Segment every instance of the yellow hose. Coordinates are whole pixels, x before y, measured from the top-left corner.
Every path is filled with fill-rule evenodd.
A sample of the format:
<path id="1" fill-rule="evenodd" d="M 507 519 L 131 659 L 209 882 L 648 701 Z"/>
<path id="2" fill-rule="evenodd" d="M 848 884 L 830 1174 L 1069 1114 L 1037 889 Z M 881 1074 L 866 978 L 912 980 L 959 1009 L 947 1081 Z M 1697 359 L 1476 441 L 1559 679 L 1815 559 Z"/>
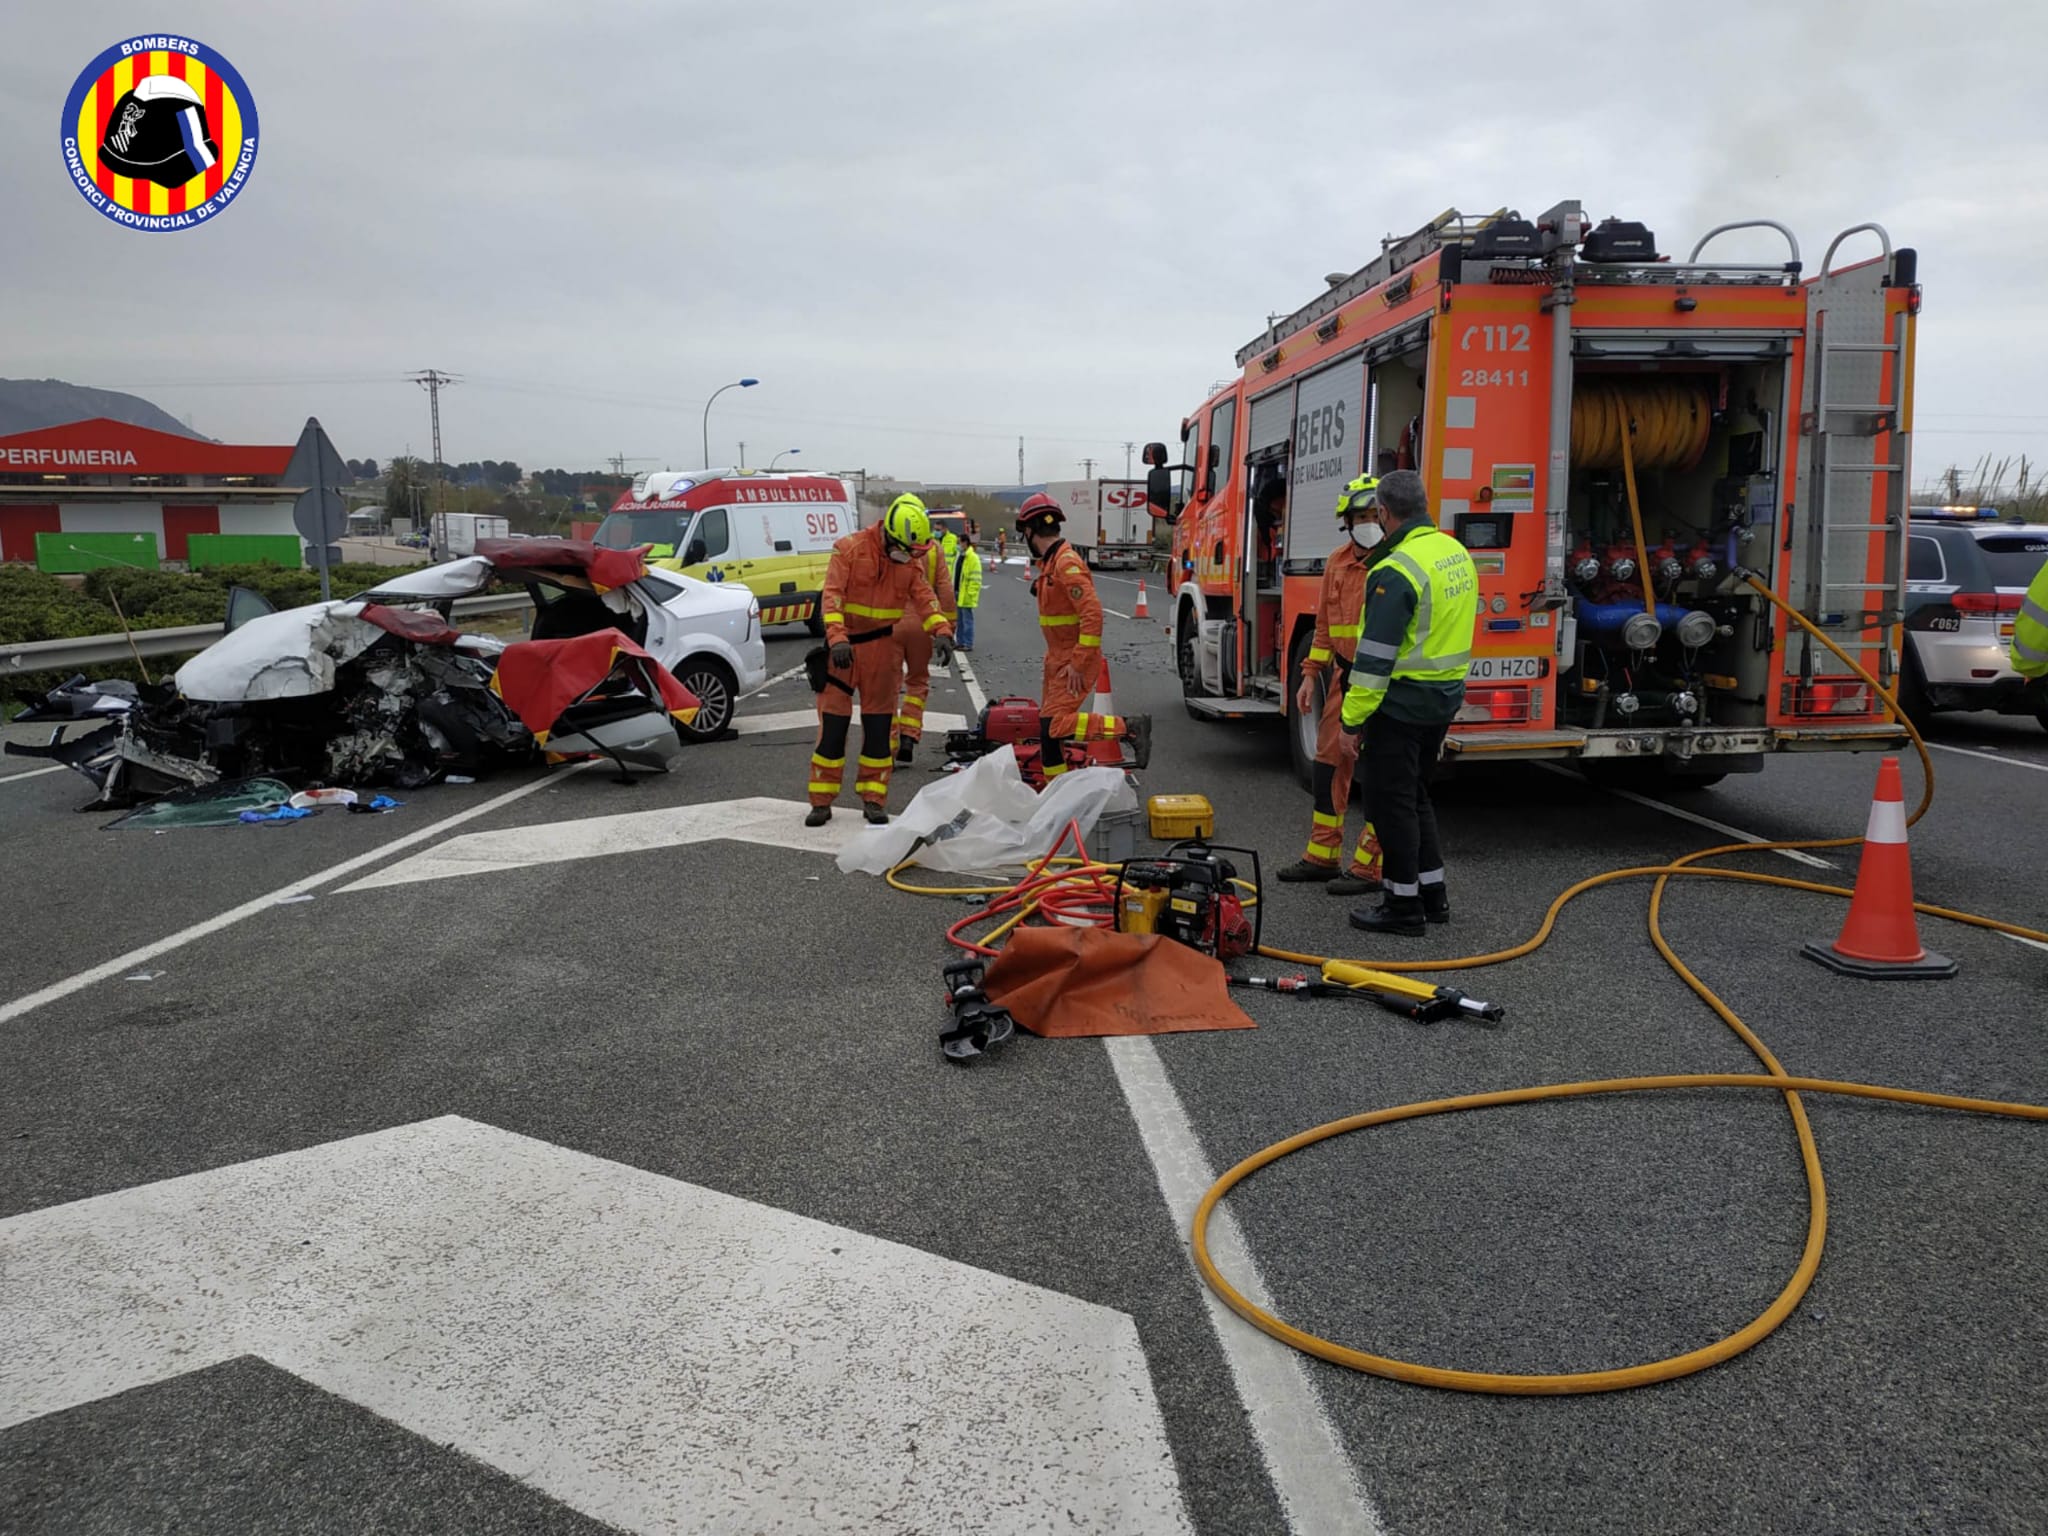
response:
<path id="1" fill-rule="evenodd" d="M 1637 379 L 1594 376 L 1575 381 L 1571 417 L 1571 466 L 1576 470 L 1621 468 L 1630 449 L 1631 422 L 1634 426 L 1632 457 L 1636 468 L 1689 470 L 1698 464 L 1709 443 L 1713 407 L 1704 386 L 1675 379 Z"/>
<path id="2" fill-rule="evenodd" d="M 1854 847 L 1861 838 L 1731 843 L 1685 856 L 1669 864 L 1614 870 L 1578 882 L 1553 900 L 1533 937 L 1507 949 L 1457 960 L 1375 964 L 1384 971 L 1414 973 L 1474 968 L 1527 956 L 1547 940 L 1565 903 L 1586 891 L 1622 879 L 1654 877 L 1647 922 L 1654 947 L 1682 981 L 1738 1035 L 1766 1069 L 1765 1074 L 1689 1074 L 1563 1083 L 1409 1104 L 1328 1122 L 1268 1147 L 1229 1169 L 1202 1198 L 1192 1224 L 1192 1248 L 1201 1276 L 1226 1304 L 1269 1335 L 1316 1357 L 1357 1370 L 1413 1384 L 1491 1394 L 1556 1395 L 1612 1391 L 1664 1382 L 1708 1368 L 1748 1349 L 1775 1330 L 1798 1305 L 1817 1271 L 1825 1244 L 1827 1201 L 1818 1148 L 1799 1093 L 1832 1093 L 1968 1112 L 2048 1121 L 2048 1106 L 1975 1099 L 1880 1086 L 1792 1076 L 1724 1001 L 1680 959 L 1661 930 L 1662 897 L 1671 879 L 1681 877 L 1727 879 L 1842 896 L 1854 894 L 1846 887 L 1745 871 L 1698 868 L 1698 861 L 1738 853 Z M 1781 1092 L 1794 1126 L 1808 1189 L 1809 1219 L 1805 1244 L 1794 1271 L 1772 1303 L 1749 1324 L 1713 1344 L 1677 1356 L 1621 1369 L 1557 1374 L 1484 1372 L 1435 1367 L 1357 1350 L 1293 1327 L 1247 1299 L 1223 1277 L 1207 1247 L 1208 1223 L 1218 1202 L 1243 1178 L 1296 1150 L 1350 1131 L 1422 1116 L 1607 1093 L 1707 1087 L 1766 1088 Z M 1892 696 L 1854 658 L 1747 572 L 1742 579 L 1849 666 L 1876 694 L 1908 733 L 1923 767 L 1923 795 L 1907 822 L 1918 823 L 1933 801 L 1935 772 L 1925 743 Z M 2047 943 L 2048 934 L 1998 920 L 1915 902 L 1917 912 Z M 1326 958 L 1262 946 L 1261 954 L 1303 965 L 1328 965 Z"/>

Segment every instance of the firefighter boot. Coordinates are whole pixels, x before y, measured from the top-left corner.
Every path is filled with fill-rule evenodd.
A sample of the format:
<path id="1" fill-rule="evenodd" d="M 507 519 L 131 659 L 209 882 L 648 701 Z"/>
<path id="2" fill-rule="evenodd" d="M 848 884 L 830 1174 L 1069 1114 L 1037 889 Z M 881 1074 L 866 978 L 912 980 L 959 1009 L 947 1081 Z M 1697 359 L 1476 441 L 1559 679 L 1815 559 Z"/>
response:
<path id="1" fill-rule="evenodd" d="M 1350 925 L 1363 931 L 1401 937 L 1422 937 L 1426 930 L 1425 912 L 1420 895 L 1398 895 L 1388 892 L 1378 907 L 1356 909 L 1349 914 Z"/>
<path id="2" fill-rule="evenodd" d="M 900 735 L 895 754 L 895 761 L 899 764 L 909 764 L 913 762 L 917 738 L 906 735 Z"/>
<path id="3" fill-rule="evenodd" d="M 1276 871 L 1275 878 L 1283 882 L 1294 883 L 1317 882 L 1335 882 L 1338 876 L 1338 867 L 1334 861 L 1326 862 L 1305 857 Z"/>
<path id="4" fill-rule="evenodd" d="M 1331 880 L 1325 888 L 1331 894 L 1346 896 L 1365 896 L 1379 893 L 1382 889 L 1381 881 L 1376 874 L 1369 874 L 1355 869 Z"/>
<path id="5" fill-rule="evenodd" d="M 832 809 L 829 805 L 811 806 L 804 822 L 804 826 L 814 828 L 824 825 L 831 819 Z"/>
<path id="6" fill-rule="evenodd" d="M 863 802 L 863 812 L 866 822 L 871 825 L 880 825 L 887 824 L 890 818 L 883 804 L 871 801 Z"/>
<path id="7" fill-rule="evenodd" d="M 1450 920 L 1450 908 L 1446 887 L 1441 881 L 1422 884 L 1420 896 L 1426 921 L 1435 924 L 1445 924 Z"/>

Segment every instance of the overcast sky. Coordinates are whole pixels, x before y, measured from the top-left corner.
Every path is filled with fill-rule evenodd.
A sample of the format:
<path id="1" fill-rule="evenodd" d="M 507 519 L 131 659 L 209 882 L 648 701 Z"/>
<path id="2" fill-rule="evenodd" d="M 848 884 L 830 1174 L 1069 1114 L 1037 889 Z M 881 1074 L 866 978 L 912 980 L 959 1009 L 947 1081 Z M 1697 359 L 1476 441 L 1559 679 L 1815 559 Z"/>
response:
<path id="1" fill-rule="evenodd" d="M 1028 479 L 1074 476 L 1084 455 L 1123 472 L 1123 442 L 1168 437 L 1264 322 L 1448 206 L 1538 212 L 1563 198 L 1644 221 L 1680 256 L 1712 222 L 1772 216 L 1796 228 L 1811 268 L 1834 231 L 1870 219 L 1922 253 L 1917 478 L 1985 454 L 2048 457 L 2048 131 L 2041 60 L 2048 19 L 2035 0 L 1725 0 L 1713 6 L 1469 0 L 1452 7 L 1281 0 L 1029 0 L 727 0 L 418 0 L 289 5 L 217 0 L 79 5 L 13 0 L 0 55 L 1 372 L 135 390 L 226 441 L 287 442 L 313 413 L 350 457 L 428 449 L 427 400 L 403 375 L 432 366 L 464 376 L 442 399 L 445 456 L 584 468 L 620 452 L 638 469 L 695 466 L 707 393 L 745 374 L 763 381 L 713 406 L 713 461 L 801 447 L 798 465 L 932 479 L 1015 480 L 1020 433 Z M 93 55 L 135 30 L 167 27 L 219 48 L 244 75 L 262 116 L 260 157 L 242 198 L 193 232 L 138 234 L 105 221 L 70 186 L 55 128 L 67 88 Z"/>

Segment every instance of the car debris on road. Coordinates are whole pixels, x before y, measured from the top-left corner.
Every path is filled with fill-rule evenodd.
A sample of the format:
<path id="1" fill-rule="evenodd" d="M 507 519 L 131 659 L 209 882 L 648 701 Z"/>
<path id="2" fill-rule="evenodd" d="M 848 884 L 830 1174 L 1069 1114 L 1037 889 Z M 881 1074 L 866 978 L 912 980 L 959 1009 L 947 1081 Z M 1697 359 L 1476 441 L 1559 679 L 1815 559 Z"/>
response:
<path id="1" fill-rule="evenodd" d="M 727 733 L 739 694 L 759 686 L 767 672 L 756 603 L 749 594 L 666 572 L 649 574 L 640 554 L 564 539 L 480 540 L 477 554 L 396 579 L 357 598 L 278 611 L 247 588 L 231 591 L 225 636 L 181 667 L 168 686 L 70 679 L 17 718 L 57 725 L 47 744 L 8 743 L 6 751 L 62 762 L 90 779 L 99 793 L 86 809 L 121 808 L 254 775 L 293 785 L 417 788 L 445 776 L 464 781 L 535 759 L 595 755 L 629 766 L 668 771 L 684 738 L 707 739 Z M 453 601 L 482 592 L 495 580 L 524 584 L 536 605 L 532 640 L 513 643 L 460 631 L 448 619 Z M 66 733 L 82 723 L 96 728 L 70 740 Z"/>

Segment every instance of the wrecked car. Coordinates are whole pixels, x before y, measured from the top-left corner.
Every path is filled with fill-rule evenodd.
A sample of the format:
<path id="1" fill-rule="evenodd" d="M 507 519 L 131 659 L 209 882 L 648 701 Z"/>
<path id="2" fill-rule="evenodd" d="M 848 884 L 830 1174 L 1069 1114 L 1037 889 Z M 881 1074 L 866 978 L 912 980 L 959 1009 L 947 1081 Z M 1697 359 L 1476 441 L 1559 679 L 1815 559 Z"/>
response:
<path id="1" fill-rule="evenodd" d="M 18 719 L 61 722 L 47 746 L 7 745 L 10 752 L 55 759 L 83 772 L 101 791 L 91 808 L 125 805 L 219 781 L 266 775 L 294 783 L 416 787 L 448 773 L 475 776 L 533 758 L 597 755 L 626 768 L 670 769 L 682 738 L 709 739 L 728 731 L 740 689 L 760 686 L 767 667 L 752 595 L 668 573 L 648 573 L 635 552 L 596 549 L 583 540 L 480 541 L 478 554 L 391 581 L 356 598 L 278 611 L 246 588 L 231 593 L 225 637 L 180 668 L 169 686 L 67 683 Z M 484 591 L 495 579 L 522 583 L 534 598 L 533 639 L 514 643 L 458 631 L 448 619 L 453 600 Z M 65 741 L 67 725 L 106 720 L 88 736 Z"/>

